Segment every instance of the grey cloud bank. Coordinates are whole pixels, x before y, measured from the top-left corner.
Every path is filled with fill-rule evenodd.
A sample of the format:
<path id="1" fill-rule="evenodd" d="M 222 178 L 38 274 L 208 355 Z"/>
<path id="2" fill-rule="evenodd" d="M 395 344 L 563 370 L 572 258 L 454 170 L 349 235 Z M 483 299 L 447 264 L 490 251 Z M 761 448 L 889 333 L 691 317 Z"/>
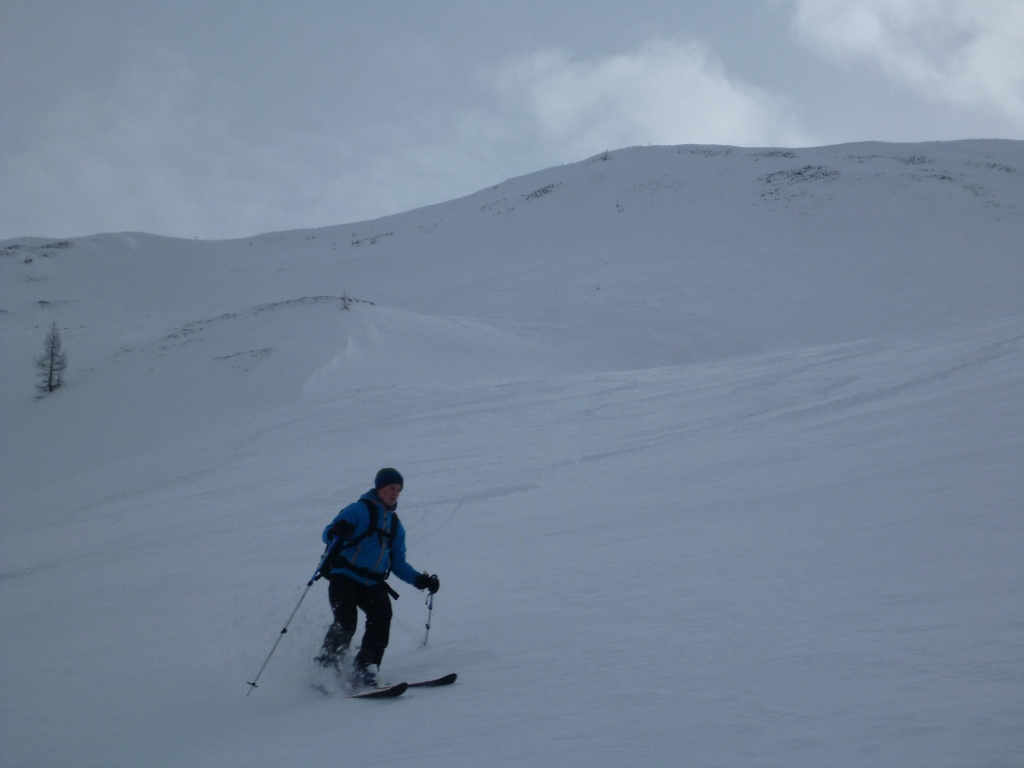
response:
<path id="1" fill-rule="evenodd" d="M 869 139 L 900 141 L 985 137 L 1024 138 L 1024 10 L 1014 2 L 803 0 L 795 2 L 641 2 L 624 9 L 615 4 L 589 3 L 552 8 L 532 1 L 491 6 L 454 2 L 423 7 L 402 3 L 307 4 L 293 9 L 267 3 L 201 5 L 197 3 L 7 3 L 0 10 L 0 100 L 0 238 L 30 235 L 61 237 L 104 231 L 137 230 L 186 237 L 229 238 L 270 230 L 318 226 L 370 218 L 459 196 L 519 174 L 626 145 L 692 143 L 799 146 Z"/>

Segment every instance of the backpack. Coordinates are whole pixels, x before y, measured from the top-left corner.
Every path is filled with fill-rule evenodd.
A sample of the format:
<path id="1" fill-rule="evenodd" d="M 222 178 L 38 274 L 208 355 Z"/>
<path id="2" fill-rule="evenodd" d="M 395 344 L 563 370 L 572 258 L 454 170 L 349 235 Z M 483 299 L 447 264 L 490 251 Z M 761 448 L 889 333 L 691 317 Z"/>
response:
<path id="1" fill-rule="evenodd" d="M 392 513 L 391 527 L 387 530 L 378 527 L 379 523 L 377 506 L 368 499 L 359 499 L 367 508 L 369 515 L 368 527 L 360 534 L 341 542 L 331 551 L 320 570 L 321 575 L 329 580 L 334 576 L 341 576 L 341 574 L 331 574 L 331 568 L 344 568 L 364 578 L 368 578 L 384 585 L 395 598 L 399 596 L 385 582 L 390 574 L 390 568 L 382 575 L 351 563 L 340 553 L 344 550 L 352 547 L 375 534 L 379 536 L 382 544 L 386 549 L 390 549 L 396 535 L 398 523 L 398 517 L 396 513 Z"/>

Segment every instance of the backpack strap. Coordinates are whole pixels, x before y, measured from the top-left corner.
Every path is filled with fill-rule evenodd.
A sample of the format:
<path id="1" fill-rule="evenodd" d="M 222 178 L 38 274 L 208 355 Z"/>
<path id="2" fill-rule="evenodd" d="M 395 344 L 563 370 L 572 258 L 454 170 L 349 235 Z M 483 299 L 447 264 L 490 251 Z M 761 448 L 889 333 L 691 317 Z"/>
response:
<path id="1" fill-rule="evenodd" d="M 361 498 L 360 500 L 367 508 L 369 516 L 367 528 L 358 538 L 360 541 L 376 533 L 378 529 L 378 512 L 377 507 L 370 499 Z"/>
<path id="2" fill-rule="evenodd" d="M 400 596 L 386 581 L 390 571 L 384 574 L 377 573 L 365 568 L 349 563 L 344 557 L 339 557 L 339 562 L 337 566 L 353 572 L 360 576 L 374 581 L 383 586 L 393 598 L 398 599 Z"/>
<path id="3" fill-rule="evenodd" d="M 369 520 L 367 529 L 361 534 L 350 541 L 349 547 L 355 543 L 376 533 L 381 537 L 383 543 L 389 550 L 397 533 L 398 517 L 396 513 L 391 513 L 391 523 L 390 528 L 386 531 L 378 527 L 378 511 L 376 505 L 371 501 L 367 499 L 360 499 L 367 507 L 369 514 Z"/>
<path id="4" fill-rule="evenodd" d="M 368 525 L 362 533 L 351 538 L 344 542 L 344 548 L 352 547 L 375 533 L 378 533 L 378 513 L 376 505 L 368 499 L 362 498 L 360 500 L 367 508 L 369 515 Z"/>

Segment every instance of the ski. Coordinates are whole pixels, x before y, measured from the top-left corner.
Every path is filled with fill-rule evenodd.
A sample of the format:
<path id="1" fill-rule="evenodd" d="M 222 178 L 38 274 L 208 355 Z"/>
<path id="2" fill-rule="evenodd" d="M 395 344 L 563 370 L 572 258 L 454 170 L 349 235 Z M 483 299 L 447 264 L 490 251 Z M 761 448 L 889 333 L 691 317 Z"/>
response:
<path id="1" fill-rule="evenodd" d="M 393 685 L 374 689 L 370 689 L 365 691 L 348 695 L 347 698 L 393 698 L 403 695 L 409 686 L 408 683 L 403 682 Z"/>
<path id="2" fill-rule="evenodd" d="M 457 678 L 457 673 L 451 673 L 442 677 L 430 680 L 410 683 L 407 684 L 409 688 L 422 687 L 433 687 L 449 685 L 455 682 Z"/>
<path id="3" fill-rule="evenodd" d="M 454 683 L 457 678 L 457 673 L 450 674 L 434 679 L 409 683 L 403 682 L 381 688 L 364 690 L 356 693 L 347 694 L 345 698 L 393 698 L 401 695 L 409 688 L 446 686 Z M 311 688 L 317 693 L 328 698 L 332 694 L 325 685 L 314 683 Z"/>

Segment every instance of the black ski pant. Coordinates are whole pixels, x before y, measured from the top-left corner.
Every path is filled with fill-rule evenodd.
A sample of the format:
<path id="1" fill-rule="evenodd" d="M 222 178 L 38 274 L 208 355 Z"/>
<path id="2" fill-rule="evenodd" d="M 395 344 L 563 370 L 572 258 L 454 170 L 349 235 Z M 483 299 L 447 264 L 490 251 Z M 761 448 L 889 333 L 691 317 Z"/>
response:
<path id="1" fill-rule="evenodd" d="M 361 646 L 355 660 L 355 669 L 361 671 L 373 664 L 379 665 L 389 641 L 390 625 L 392 617 L 391 601 L 386 585 L 378 584 L 368 586 L 341 575 L 331 577 L 329 589 L 329 600 L 335 621 L 328 630 L 323 646 L 324 655 L 339 659 L 348 648 L 357 628 L 357 609 L 361 609 L 366 616 L 365 628 Z"/>

